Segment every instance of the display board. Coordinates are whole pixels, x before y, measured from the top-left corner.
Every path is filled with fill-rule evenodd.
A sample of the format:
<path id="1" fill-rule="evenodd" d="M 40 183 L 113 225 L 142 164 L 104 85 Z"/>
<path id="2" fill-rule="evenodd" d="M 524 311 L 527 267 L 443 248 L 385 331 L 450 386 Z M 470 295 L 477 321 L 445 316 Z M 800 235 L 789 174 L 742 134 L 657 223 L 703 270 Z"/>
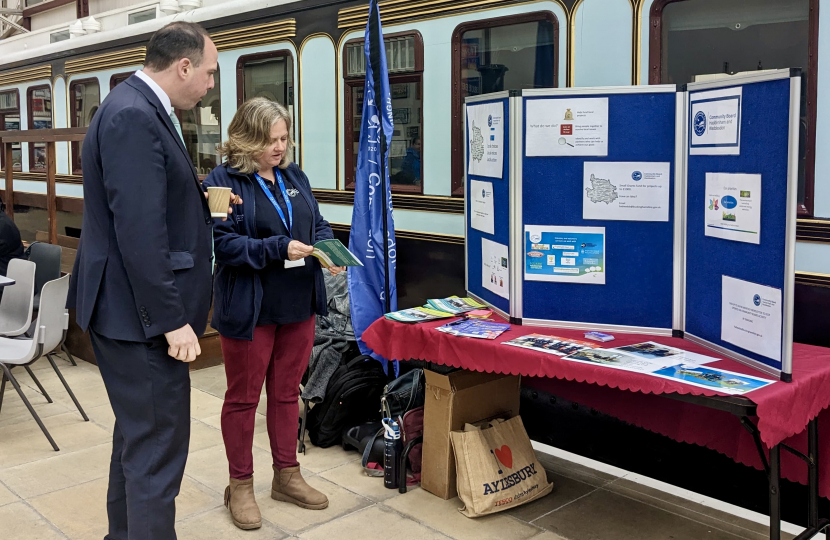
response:
<path id="1" fill-rule="evenodd" d="M 675 228 L 675 170 L 678 109 L 683 107 L 673 85 L 611 88 L 579 88 L 523 91 L 521 114 L 521 181 L 513 188 L 521 205 L 520 233 L 513 236 L 521 251 L 510 269 L 522 279 L 520 292 L 512 312 L 526 324 L 671 334 L 676 296 L 680 288 L 673 271 L 677 250 Z"/>
<path id="2" fill-rule="evenodd" d="M 776 70 L 762 73 L 687 85 L 687 178 L 685 294 L 685 336 L 786 380 L 791 372 L 793 292 L 801 78 L 799 70 Z"/>
<path id="3" fill-rule="evenodd" d="M 509 313 L 510 267 L 509 263 L 510 197 L 510 99 L 508 92 L 502 92 L 467 98 L 464 109 L 465 143 L 465 200 L 466 264 L 465 275 L 467 293 L 506 315 Z"/>

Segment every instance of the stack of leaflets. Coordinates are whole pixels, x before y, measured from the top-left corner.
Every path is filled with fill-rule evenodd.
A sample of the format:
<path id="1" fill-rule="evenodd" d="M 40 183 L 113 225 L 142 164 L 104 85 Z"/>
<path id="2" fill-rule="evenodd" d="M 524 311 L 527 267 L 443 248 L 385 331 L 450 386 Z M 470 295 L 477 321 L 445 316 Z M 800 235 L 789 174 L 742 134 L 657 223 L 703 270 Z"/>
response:
<path id="1" fill-rule="evenodd" d="M 389 313 L 385 315 L 386 318 L 392 320 L 400 322 L 412 323 L 423 322 L 453 317 L 453 314 L 433 309 L 425 306 L 401 310 Z"/>
<path id="2" fill-rule="evenodd" d="M 539 334 L 530 334 L 502 343 L 504 344 L 533 350 L 559 356 L 565 356 L 582 350 L 595 348 L 599 345 L 592 343 L 568 338 Z"/>
<path id="3" fill-rule="evenodd" d="M 498 323 L 480 320 L 459 319 L 435 329 L 442 332 L 458 336 L 479 338 L 492 340 L 496 338 L 511 327 L 506 323 Z"/>
<path id="4" fill-rule="evenodd" d="M 428 300 L 428 307 L 441 311 L 457 315 L 463 313 L 484 308 L 486 307 L 470 298 L 460 298 L 456 296 L 452 296 L 444 299 L 432 299 Z"/>
<path id="5" fill-rule="evenodd" d="M 428 300 L 428 304 L 422 307 L 401 310 L 386 314 L 386 318 L 392 320 L 409 323 L 429 321 L 452 317 L 461 314 L 486 307 L 470 298 L 461 298 L 454 296 L 449 298 Z"/>

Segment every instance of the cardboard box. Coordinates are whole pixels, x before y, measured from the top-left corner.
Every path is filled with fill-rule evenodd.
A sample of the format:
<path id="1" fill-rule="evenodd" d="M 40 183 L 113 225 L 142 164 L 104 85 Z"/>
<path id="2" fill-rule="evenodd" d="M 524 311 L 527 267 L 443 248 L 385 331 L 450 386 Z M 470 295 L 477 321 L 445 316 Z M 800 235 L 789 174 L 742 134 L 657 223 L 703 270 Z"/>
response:
<path id="1" fill-rule="evenodd" d="M 492 374 L 461 370 L 444 375 L 425 369 L 426 391 L 424 419 L 421 487 L 431 493 L 444 499 L 457 497 L 456 478 L 456 466 L 449 432 L 463 429 L 465 423 L 473 423 L 502 416 L 508 418 L 519 414 L 520 390 L 520 376 Z"/>

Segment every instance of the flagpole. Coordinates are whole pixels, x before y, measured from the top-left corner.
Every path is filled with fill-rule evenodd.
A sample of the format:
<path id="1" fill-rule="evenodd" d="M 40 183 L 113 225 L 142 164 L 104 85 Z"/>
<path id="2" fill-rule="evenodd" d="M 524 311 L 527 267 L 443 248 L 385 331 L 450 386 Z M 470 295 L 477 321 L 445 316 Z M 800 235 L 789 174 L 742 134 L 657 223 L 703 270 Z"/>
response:
<path id="1" fill-rule="evenodd" d="M 384 244 L 383 248 L 384 270 L 384 313 L 390 313 L 389 250 L 388 221 L 387 175 L 386 177 L 387 165 L 386 161 L 387 155 L 387 141 L 383 129 L 379 129 L 381 158 L 380 162 L 381 176 L 381 184 L 383 196 L 383 225 L 382 230 Z M 378 28 L 379 14 L 379 8 L 376 0 L 370 0 L 369 25 L 370 29 L 370 58 L 376 96 L 381 87 L 380 74 L 380 49 L 384 44 Z M 380 105 L 385 109 L 385 103 Z"/>

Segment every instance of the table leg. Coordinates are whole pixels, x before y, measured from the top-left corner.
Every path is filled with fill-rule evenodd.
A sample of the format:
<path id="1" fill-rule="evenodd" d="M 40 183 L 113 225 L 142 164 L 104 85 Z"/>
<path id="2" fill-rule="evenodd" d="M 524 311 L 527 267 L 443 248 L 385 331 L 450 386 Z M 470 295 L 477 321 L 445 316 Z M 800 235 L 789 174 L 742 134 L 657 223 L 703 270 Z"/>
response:
<path id="1" fill-rule="evenodd" d="M 814 528 L 818 526 L 819 518 L 819 511 L 818 507 L 819 503 L 819 471 L 818 467 L 819 462 L 818 431 L 817 418 L 813 418 L 808 425 L 808 476 L 809 504 L 808 527 Z"/>
<path id="2" fill-rule="evenodd" d="M 780 540 L 781 536 L 780 494 L 780 447 L 777 445 L 769 450 L 769 495 L 770 517 L 770 540 Z"/>

